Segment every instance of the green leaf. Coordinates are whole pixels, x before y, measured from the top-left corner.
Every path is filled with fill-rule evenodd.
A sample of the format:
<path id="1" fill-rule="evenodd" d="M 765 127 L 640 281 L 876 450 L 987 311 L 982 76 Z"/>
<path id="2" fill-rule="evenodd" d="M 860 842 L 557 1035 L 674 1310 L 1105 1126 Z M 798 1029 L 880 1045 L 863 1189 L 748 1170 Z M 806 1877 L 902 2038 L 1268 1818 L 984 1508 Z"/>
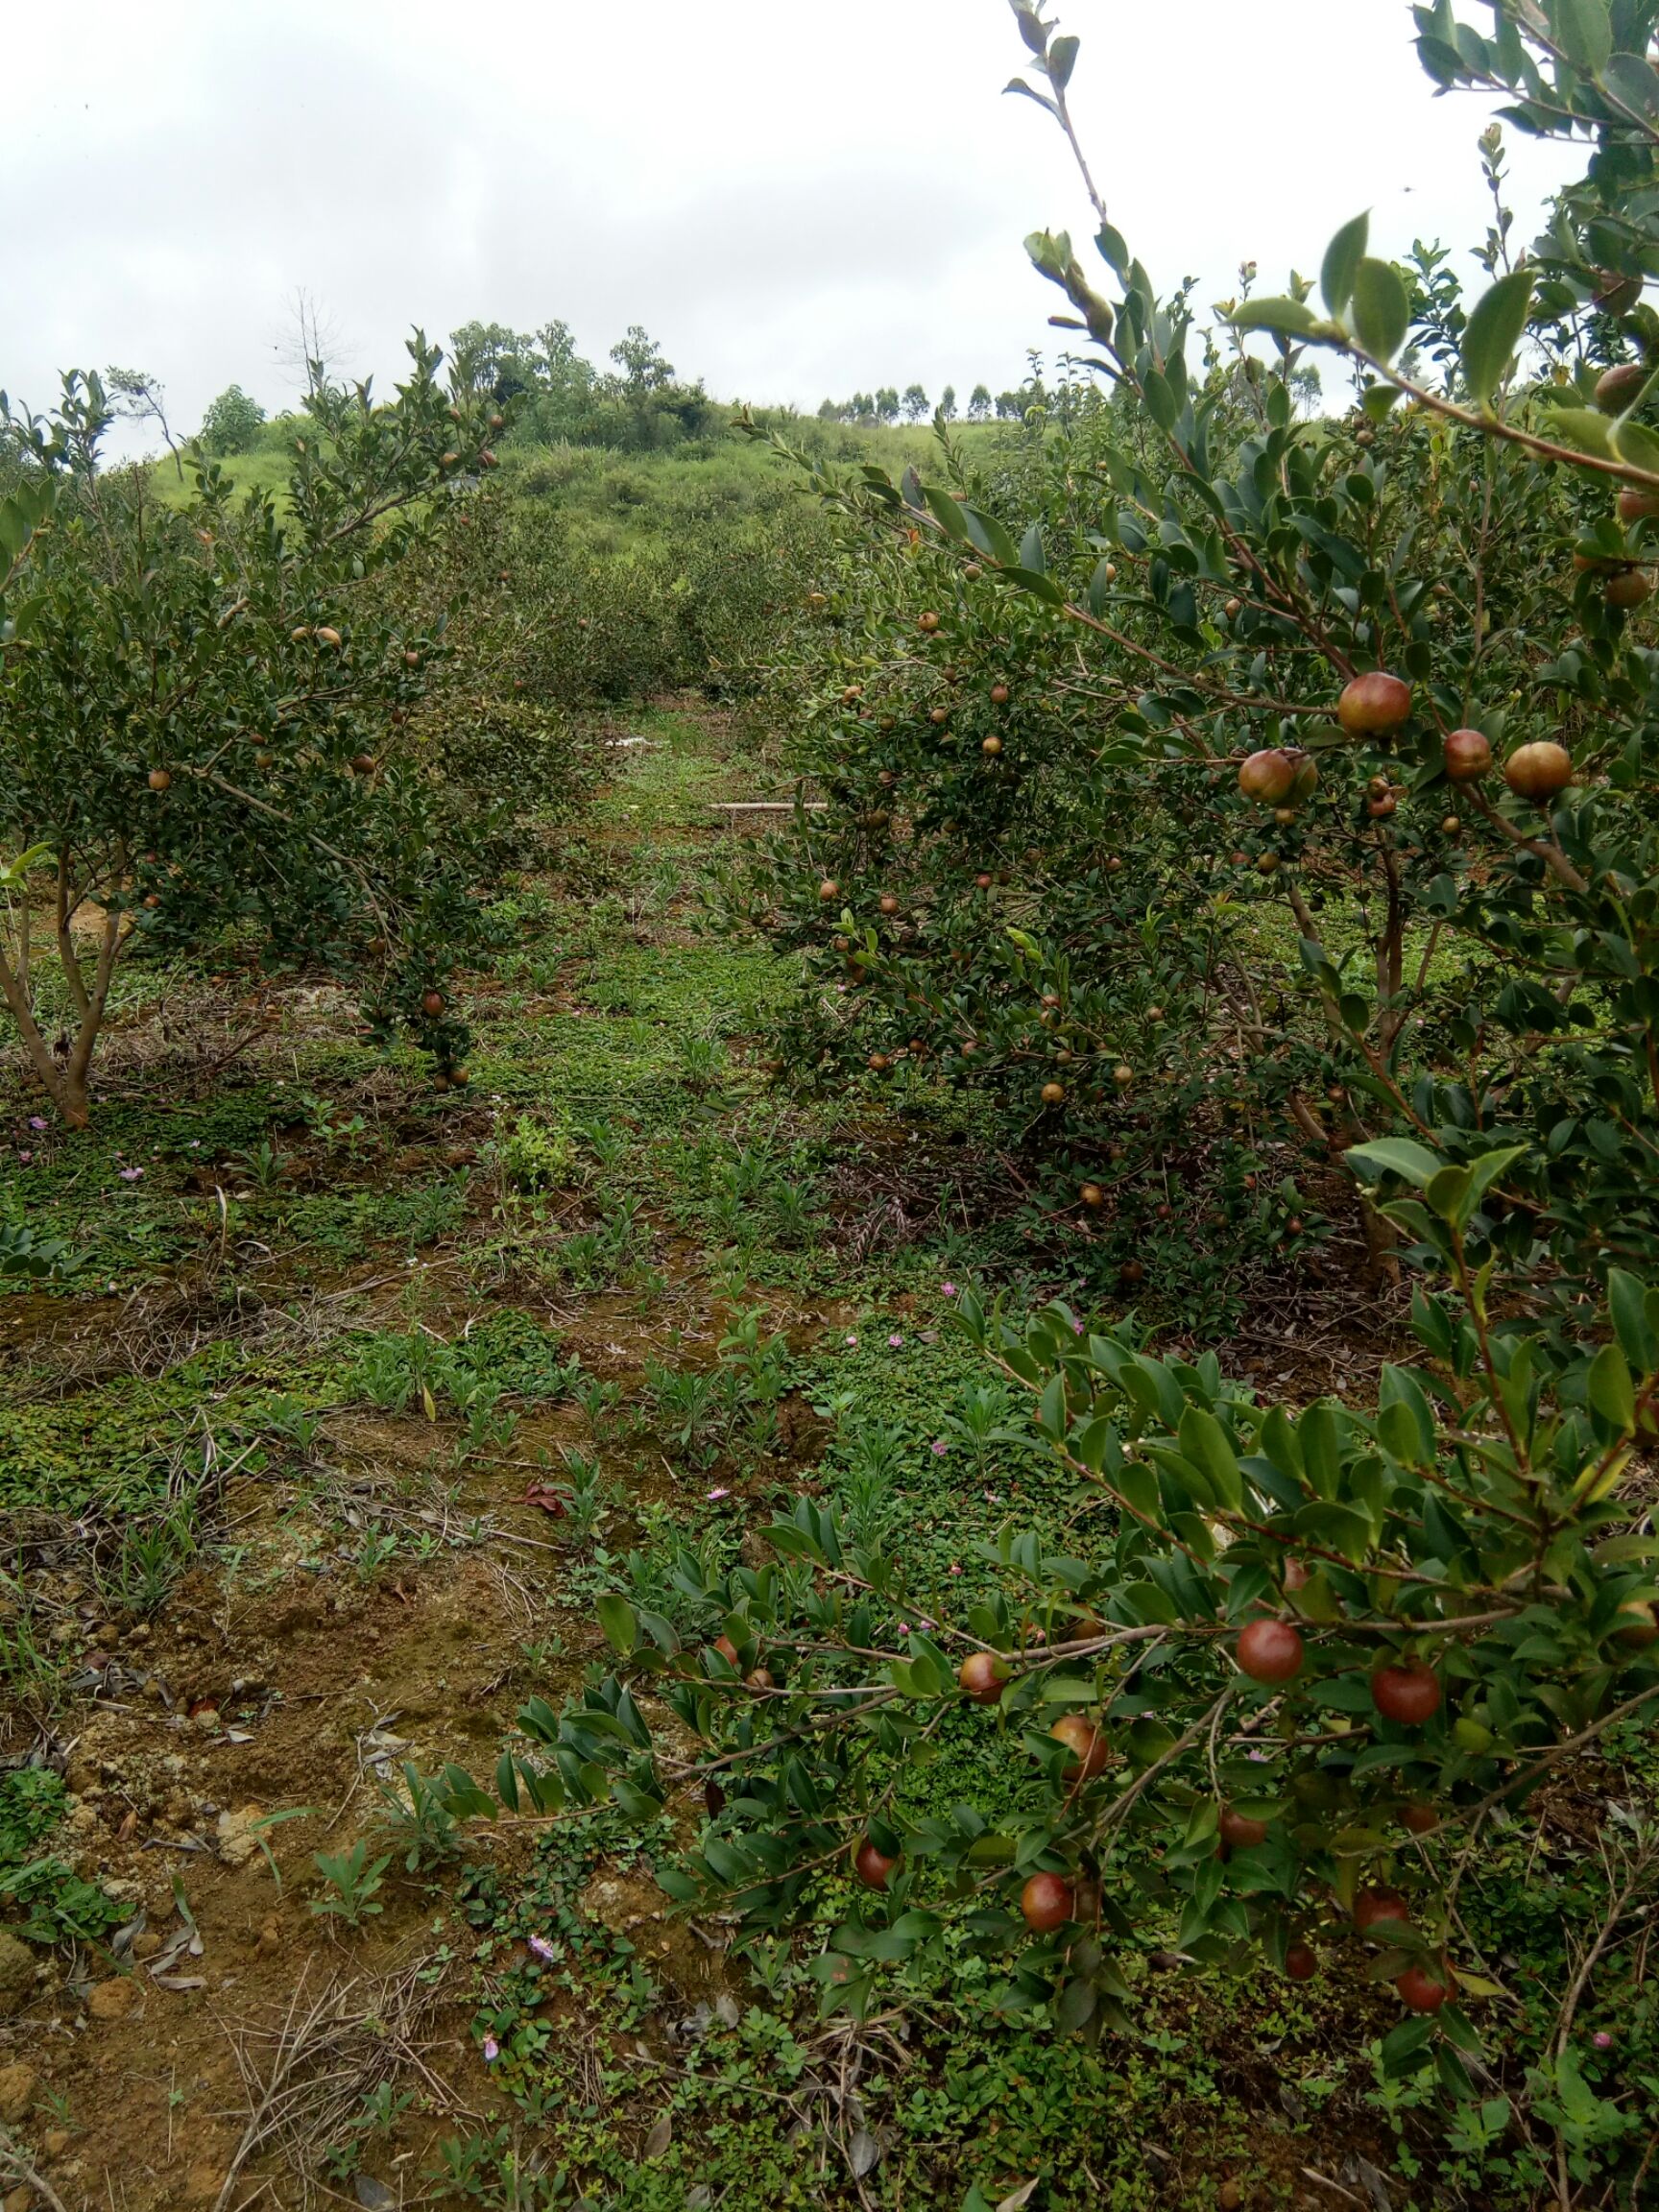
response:
<path id="1" fill-rule="evenodd" d="M 1659 125 L 1659 74 L 1643 56 L 1633 53 L 1615 54 L 1600 73 L 1603 86 L 1628 113 L 1649 125 Z"/>
<path id="2" fill-rule="evenodd" d="M 1224 1429 L 1214 1415 L 1200 1407 L 1190 1406 L 1182 1416 L 1177 1435 L 1182 1453 L 1210 1477 L 1223 1503 L 1235 1511 L 1241 1508 L 1243 1498 L 1242 1475 Z"/>
<path id="3" fill-rule="evenodd" d="M 999 572 L 1001 580 L 1053 607 L 1065 606 L 1065 592 L 1051 577 L 1020 565 L 1004 566 Z"/>
<path id="4" fill-rule="evenodd" d="M 1360 259 L 1355 273 L 1352 305 L 1353 325 L 1362 347 L 1375 360 L 1389 361 L 1405 338 L 1409 320 L 1408 300 L 1403 280 L 1392 264 L 1369 257 Z"/>
<path id="5" fill-rule="evenodd" d="M 1048 49 L 1047 60 L 1047 74 L 1057 90 L 1064 90 L 1067 86 L 1073 70 L 1080 43 L 1076 36 L 1063 36 L 1053 39 Z"/>
<path id="6" fill-rule="evenodd" d="M 1605 68 L 1613 54 L 1613 32 L 1606 0 L 1551 0 L 1550 12 L 1557 41 L 1569 61 L 1580 71 L 1593 76 Z"/>
<path id="7" fill-rule="evenodd" d="M 1620 1432 L 1628 1433 L 1635 1424 L 1635 1397 L 1629 1369 L 1623 1352 L 1617 1344 L 1609 1343 L 1602 1347 L 1590 1366 L 1586 1386 L 1591 1406 Z"/>
<path id="8" fill-rule="evenodd" d="M 1027 530 L 1021 543 L 1019 554 L 1019 566 L 1038 576 L 1046 575 L 1046 564 L 1043 534 L 1040 524 L 1034 522 Z"/>
<path id="9" fill-rule="evenodd" d="M 1358 269 L 1364 255 L 1368 241 L 1369 216 L 1367 211 L 1351 220 L 1331 240 L 1322 261 L 1320 278 L 1321 292 L 1331 315 L 1340 317 L 1352 297 Z"/>
<path id="10" fill-rule="evenodd" d="M 1598 409 L 1579 407 L 1551 408 L 1549 419 L 1549 429 L 1555 441 L 1597 458 L 1615 458 L 1611 445 L 1609 419 Z"/>
<path id="11" fill-rule="evenodd" d="M 633 1653 L 637 1642 L 637 1623 L 634 1610 L 627 1600 L 614 1593 L 609 1593 L 597 1598 L 596 1608 L 602 1628 L 613 1648 L 625 1657 Z"/>
<path id="12" fill-rule="evenodd" d="M 1608 435 L 1610 446 L 1619 459 L 1647 473 L 1659 475 L 1659 436 L 1643 424 L 1627 417 L 1620 417 L 1609 425 Z"/>
<path id="13" fill-rule="evenodd" d="M 1379 1179 L 1383 1172 L 1396 1173 L 1424 1190 L 1443 1166 L 1441 1160 L 1426 1147 L 1411 1141 L 1400 1139 L 1380 1139 L 1350 1148 L 1344 1156 L 1347 1162 Z"/>
<path id="14" fill-rule="evenodd" d="M 935 487 L 926 486 L 923 494 L 928 508 L 949 537 L 954 541 L 964 542 L 968 541 L 968 527 L 959 502 L 949 493 Z"/>
<path id="15" fill-rule="evenodd" d="M 998 520 L 974 508 L 964 504 L 961 511 L 970 540 L 978 551 L 1000 565 L 1012 566 L 1018 564 L 1018 554 L 1012 539 Z"/>
<path id="16" fill-rule="evenodd" d="M 1486 406 L 1500 383 L 1524 334 L 1531 302 L 1533 276 L 1531 269 L 1520 269 L 1503 276 L 1486 291 L 1471 311 L 1462 341 L 1461 367 L 1469 396 L 1477 405 Z"/>
<path id="17" fill-rule="evenodd" d="M 1316 328 L 1318 319 L 1306 304 L 1286 297 L 1267 297 L 1241 302 L 1229 319 L 1234 327 L 1243 330 L 1265 329 L 1288 335 L 1304 335 Z"/>
<path id="18" fill-rule="evenodd" d="M 1609 1270 L 1607 1286 L 1610 1313 L 1618 1340 L 1631 1365 L 1646 1376 L 1655 1365 L 1656 1340 L 1646 1315 L 1646 1289 L 1639 1280 L 1623 1269 Z"/>
<path id="19" fill-rule="evenodd" d="M 1103 559 L 1096 566 L 1091 579 L 1088 593 L 1089 609 L 1097 620 L 1103 618 L 1114 578 L 1109 572 L 1114 565 Z"/>

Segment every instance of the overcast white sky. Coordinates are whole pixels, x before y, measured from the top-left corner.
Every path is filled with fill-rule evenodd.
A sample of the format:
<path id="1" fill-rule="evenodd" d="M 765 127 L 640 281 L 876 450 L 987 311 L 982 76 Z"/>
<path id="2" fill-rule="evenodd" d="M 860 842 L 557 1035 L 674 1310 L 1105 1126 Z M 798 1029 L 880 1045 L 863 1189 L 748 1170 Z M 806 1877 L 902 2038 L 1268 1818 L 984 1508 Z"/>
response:
<path id="1" fill-rule="evenodd" d="M 1023 58 L 1005 0 L 508 0 L 470 11 L 441 0 L 8 0 L 5 48 L 13 97 L 0 139 L 0 194 L 10 216 L 0 272 L 0 386 L 39 407 L 63 366 L 118 363 L 156 373 L 184 427 L 233 379 L 275 408 L 293 394 L 280 358 L 285 301 L 305 286 L 337 319 L 355 373 L 395 372 L 411 323 L 441 336 L 472 315 L 528 327 L 560 316 L 596 359 L 635 321 L 720 397 L 815 404 L 877 383 L 1015 382 L 1027 345 L 1057 345 L 1044 319 L 1059 298 L 1027 269 L 1020 240 L 1033 227 L 1090 228 L 1080 190 L 1048 118 L 1000 89 Z M 1419 234 L 1463 245 L 1482 235 L 1487 213 L 1473 145 L 1486 113 L 1467 96 L 1434 100 L 1411 52 L 1407 0 L 1063 0 L 1063 24 L 1084 37 L 1073 102 L 1113 216 L 1163 289 L 1195 272 L 1206 302 L 1230 291 L 1238 259 L 1255 256 L 1271 290 L 1292 262 L 1310 270 L 1339 222 L 1370 204 L 1375 251 L 1401 252 Z M 1523 235 L 1558 158 L 1512 140 Z"/>

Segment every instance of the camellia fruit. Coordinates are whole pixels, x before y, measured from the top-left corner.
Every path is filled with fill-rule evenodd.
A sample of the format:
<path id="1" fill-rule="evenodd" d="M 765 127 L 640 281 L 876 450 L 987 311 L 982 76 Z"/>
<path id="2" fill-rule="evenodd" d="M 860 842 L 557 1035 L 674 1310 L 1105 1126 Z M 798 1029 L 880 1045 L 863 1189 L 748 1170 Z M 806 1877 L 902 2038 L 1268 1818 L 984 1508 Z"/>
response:
<path id="1" fill-rule="evenodd" d="M 1400 728 L 1410 716 L 1412 696 L 1410 685 L 1387 671 L 1374 670 L 1356 677 L 1345 686 L 1338 701 L 1337 718 L 1343 731 L 1352 737 L 1386 734 Z"/>
<path id="2" fill-rule="evenodd" d="M 1073 1896 L 1071 1886 L 1057 1874 L 1040 1872 L 1030 1877 L 1023 1885 L 1021 1895 L 1021 1912 L 1033 1933 L 1046 1934 L 1064 1925 L 1072 1917 Z"/>
<path id="3" fill-rule="evenodd" d="M 1407 1901 L 1395 1890 L 1380 1887 L 1361 1891 L 1356 1900 L 1353 1915 L 1355 1928 L 1362 1934 L 1388 1925 L 1409 1926 L 1410 1912 Z"/>
<path id="4" fill-rule="evenodd" d="M 1257 1682 L 1266 1685 L 1279 1685 L 1294 1679 L 1304 1663 L 1305 1648 L 1301 1635 L 1289 1623 L 1269 1617 L 1249 1623 L 1238 1636 L 1235 1656 L 1240 1671 Z"/>
<path id="5" fill-rule="evenodd" d="M 1052 1107 L 1061 1105 L 1066 1101 L 1067 1093 L 1064 1085 L 1056 1081 L 1050 1081 L 1042 1087 L 1041 1097 L 1044 1104 Z"/>
<path id="6" fill-rule="evenodd" d="M 1102 1187 L 1093 1182 L 1086 1182 L 1081 1186 L 1080 1194 L 1081 1202 L 1087 1207 L 1097 1210 L 1105 1205 L 1106 1193 Z"/>
<path id="7" fill-rule="evenodd" d="M 757 1667 L 745 1676 L 745 1686 L 757 1691 L 769 1690 L 775 1687 L 775 1678 L 770 1671 L 764 1667 Z"/>
<path id="8" fill-rule="evenodd" d="M 1003 750 L 1003 742 L 1000 737 L 994 734 L 985 738 L 982 742 L 982 754 L 993 757 L 1001 754 Z"/>
<path id="9" fill-rule="evenodd" d="M 733 1642 L 723 1632 L 715 1641 L 712 1647 L 731 1667 L 735 1668 L 738 1663 L 738 1653 Z"/>
<path id="10" fill-rule="evenodd" d="M 1284 748 L 1265 748 L 1253 753 L 1241 764 L 1238 775 L 1239 790 L 1257 804 L 1276 807 L 1284 805 L 1293 794 L 1301 762 L 1298 756 Z"/>
<path id="11" fill-rule="evenodd" d="M 339 648 L 343 642 L 341 634 L 330 626 L 318 626 L 313 634 L 318 644 L 333 649 Z"/>
<path id="12" fill-rule="evenodd" d="M 1620 491 L 1616 504 L 1619 519 L 1627 524 L 1649 518 L 1659 517 L 1659 493 L 1630 488 Z"/>
<path id="13" fill-rule="evenodd" d="M 421 1001 L 423 1011 L 429 1016 L 434 1018 L 442 1014 L 445 1002 L 441 994 L 435 988 L 424 993 Z"/>
<path id="14" fill-rule="evenodd" d="M 854 1859 L 854 1870 L 860 1883 L 871 1889 L 883 1890 L 888 1887 L 893 1870 L 898 1863 L 897 1858 L 885 1856 L 867 1836 L 859 1846 Z"/>
<path id="15" fill-rule="evenodd" d="M 1421 2013 L 1433 2013 L 1443 2006 L 1451 1993 L 1449 1970 L 1442 1969 L 1438 1975 L 1420 1965 L 1413 1965 L 1395 1980 L 1394 1986 L 1399 1996 L 1411 2010 Z"/>
<path id="16" fill-rule="evenodd" d="M 1539 740 L 1524 744 L 1509 756 L 1503 766 L 1504 779 L 1510 789 L 1521 797 L 1541 802 L 1557 794 L 1571 781 L 1573 771 L 1571 757 L 1563 746 L 1553 741 Z"/>
<path id="17" fill-rule="evenodd" d="M 172 781 L 170 772 L 163 768 L 151 769 L 147 778 L 149 788 L 157 793 L 163 792 L 169 788 Z"/>
<path id="18" fill-rule="evenodd" d="M 1604 597 L 1607 604 L 1619 610 L 1629 611 L 1641 606 L 1651 595 L 1652 584 L 1648 576 L 1640 568 L 1630 568 L 1611 576 L 1604 587 Z"/>
<path id="19" fill-rule="evenodd" d="M 1104 1734 L 1081 1714 L 1067 1714 L 1056 1720 L 1048 1731 L 1050 1738 L 1066 1745 L 1072 1755 L 1068 1764 L 1068 1772 L 1084 1780 L 1092 1780 L 1105 1768 L 1109 1754 L 1109 1745 Z"/>
<path id="20" fill-rule="evenodd" d="M 1218 1827 L 1221 1842 L 1231 1848 L 1251 1848 L 1265 1843 L 1268 1833 L 1268 1824 L 1240 1815 L 1228 1805 L 1220 1809 Z"/>
<path id="21" fill-rule="evenodd" d="M 1133 1085 L 1134 1079 L 1134 1070 L 1124 1063 L 1115 1066 L 1112 1072 L 1114 1084 L 1120 1090 L 1125 1090 Z"/>
<path id="22" fill-rule="evenodd" d="M 1444 769 L 1448 780 L 1455 783 L 1473 782 L 1485 774 L 1492 764 L 1493 755 L 1490 743 L 1484 733 L 1477 730 L 1465 728 L 1453 731 L 1446 738 L 1443 751 Z"/>
<path id="23" fill-rule="evenodd" d="M 941 618 L 937 612 L 927 611 L 922 613 L 918 621 L 918 627 L 924 634 L 932 635 L 941 628 Z"/>
<path id="24" fill-rule="evenodd" d="M 1648 1648 L 1659 1640 L 1659 1601 L 1653 1602 L 1638 1599 L 1624 1600 L 1620 1606 L 1617 1617 L 1619 1625 L 1615 1633 L 1615 1640 L 1622 1647 L 1638 1650 Z"/>
<path id="25" fill-rule="evenodd" d="M 900 911 L 900 902 L 896 896 L 888 893 L 880 897 L 878 902 L 879 911 L 882 915 L 891 917 Z"/>
<path id="26" fill-rule="evenodd" d="M 1626 409 L 1641 392 L 1649 372 L 1642 363 L 1630 362 L 1616 365 L 1604 371 L 1594 389 L 1597 406 L 1606 413 L 1620 413 Z"/>
<path id="27" fill-rule="evenodd" d="M 1306 1982 L 1314 1978 L 1318 1971 L 1319 1962 L 1317 1956 L 1306 1942 L 1294 1941 L 1287 1947 L 1285 1963 L 1287 1976 L 1295 1982 Z"/>
<path id="28" fill-rule="evenodd" d="M 827 878 L 819 884 L 818 895 L 821 902 L 830 902 L 839 898 L 840 894 L 838 884 L 834 879 Z"/>
<path id="29" fill-rule="evenodd" d="M 1401 1819 L 1406 1828 L 1413 1835 L 1426 1835 L 1438 1826 L 1440 1817 L 1436 1811 L 1431 1806 L 1419 1803 L 1408 1803 L 1401 1809 Z"/>
<path id="30" fill-rule="evenodd" d="M 1000 1659 L 992 1652 L 974 1652 L 962 1662 L 958 1673 L 959 1686 L 964 1696 L 975 1704 L 990 1705 L 999 1702 L 1003 1684 L 1007 1678 L 1007 1671 Z"/>
<path id="31" fill-rule="evenodd" d="M 998 706 L 1006 705 L 1010 697 L 1009 687 L 1006 684 L 998 683 L 993 685 L 990 695 L 993 704 Z"/>
<path id="32" fill-rule="evenodd" d="M 1440 1708 L 1442 1694 L 1439 1678 L 1431 1669 L 1418 1661 L 1402 1664 L 1385 1663 L 1375 1670 L 1371 1677 L 1371 1695 L 1377 1710 L 1385 1719 L 1406 1725 L 1422 1725 Z"/>

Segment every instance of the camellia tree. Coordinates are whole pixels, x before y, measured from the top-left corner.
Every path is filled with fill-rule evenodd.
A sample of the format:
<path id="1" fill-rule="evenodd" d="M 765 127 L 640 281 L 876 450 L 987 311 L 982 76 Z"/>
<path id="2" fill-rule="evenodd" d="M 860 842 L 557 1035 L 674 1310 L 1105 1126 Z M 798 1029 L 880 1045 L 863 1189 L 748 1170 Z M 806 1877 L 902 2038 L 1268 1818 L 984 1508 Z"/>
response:
<path id="1" fill-rule="evenodd" d="M 1461 1871 L 1541 1786 L 1659 1712 L 1659 1547 L 1635 1477 L 1659 1432 L 1659 1294 L 1614 1259 L 1594 1296 L 1536 1326 L 1493 1292 L 1501 1192 L 1561 1223 L 1628 1184 L 1650 1204 L 1653 831 L 1647 661 L 1608 582 L 1643 575 L 1659 449 L 1638 420 L 1647 373 L 1521 387 L 1511 362 L 1533 318 L 1623 347 L 1645 327 L 1615 247 L 1641 268 L 1648 136 L 1628 111 L 1654 9 L 1517 0 L 1497 47 L 1426 24 L 1425 57 L 1524 77 L 1543 129 L 1579 117 L 1604 136 L 1592 186 L 1562 201 L 1550 273 L 1532 262 L 1503 272 L 1455 330 L 1455 387 L 1430 389 L 1397 365 L 1412 314 L 1407 281 L 1349 226 L 1325 258 L 1322 312 L 1292 297 L 1237 306 L 1236 327 L 1276 333 L 1276 366 L 1239 356 L 1201 386 L 1184 365 L 1188 334 L 1101 214 L 1100 249 L 1118 296 L 1097 296 L 1064 238 L 1034 241 L 1166 467 L 1102 461 L 1094 585 L 1073 597 L 1039 537 L 1017 545 L 988 509 L 934 486 L 866 486 L 894 554 L 928 579 L 906 665 L 881 680 L 947 707 L 885 729 L 849 684 L 825 713 L 831 817 L 796 832 L 872 890 L 924 819 L 897 820 L 906 775 L 983 838 L 980 899 L 998 891 L 998 854 L 1046 835 L 1051 791 L 1022 804 L 1000 766 L 1051 714 L 1072 742 L 1061 686 L 1088 684 L 1137 820 L 1195 783 L 1291 881 L 1310 986 L 1347 1082 L 1386 1128 L 1356 1133 L 1345 1153 L 1383 1225 L 1432 1271 L 1411 1305 L 1418 1357 L 1386 1365 L 1368 1403 L 1279 1403 L 1229 1382 L 1216 1356 L 1155 1358 L 1132 1320 L 1095 1327 L 1064 1303 L 1021 1322 L 963 1298 L 961 1323 L 1007 1382 L 1026 1392 L 1043 1450 L 1070 1481 L 1064 1552 L 1010 1521 L 988 1533 L 964 1600 L 913 1583 L 902 1555 L 858 1510 L 805 1498 L 772 1524 L 761 1557 L 721 1572 L 688 1551 L 666 1580 L 599 1607 L 620 1667 L 557 1714 L 538 1701 L 497 1771 L 497 1797 L 543 1815 L 606 1795 L 643 1817 L 700 1792 L 706 1819 L 662 1887 L 757 1931 L 800 1925 L 838 1872 L 854 1897 L 815 1964 L 827 2010 L 933 1984 L 967 1949 L 1002 1963 L 998 1995 L 1090 2037 L 1128 2026 L 1129 1954 L 1151 1923 L 1187 1960 L 1392 1987 L 1401 2008 L 1382 2060 L 1468 2095 L 1491 1976 L 1454 1907 Z M 996 978 L 952 996 L 917 950 L 939 908 L 858 911 L 834 874 L 808 878 L 840 966 L 892 978 L 906 1028 L 990 1037 L 1015 989 L 1067 1019 L 1072 1063 L 1117 1055 L 1141 979 L 1072 973 L 1030 928 Z M 1431 485 L 1464 530 L 1525 509 L 1540 473 L 1549 493 L 1525 559 L 1533 567 L 1563 499 L 1582 502 L 1561 558 L 1575 582 L 1551 634 L 1500 640 L 1528 582 L 1482 560 L 1458 580 L 1443 622 L 1409 523 Z M 1407 911 L 1470 938 L 1468 1075 L 1409 1069 L 1394 971 Z M 1593 1012 L 1558 1082 L 1586 1102 L 1543 1138 L 1479 1068 L 1491 1030 L 1517 1052 L 1543 1025 L 1538 1002 Z M 976 695 L 955 744 L 945 654 L 989 600 L 1010 668 L 1035 670 L 1032 699 Z M 1364 867 L 1385 970 L 1361 993 L 1318 933 L 1313 890 Z M 948 1726 L 969 1717 L 1000 1740 L 994 1790 L 925 1812 L 910 1782 Z M 1358 427 L 1298 421 L 1288 386 L 1306 344 L 1347 355 L 1365 386 Z M 1020 0 L 1014 12 L 1061 124 L 1077 48 Z M 1237 397 L 1258 421 L 1218 471 L 1208 429 Z M 450 1806 L 481 1815 L 487 1794 L 452 1772 Z M 1639 47 L 1574 42 L 1613 23 Z M 1608 237 L 1632 176 L 1631 230 Z"/>
<path id="2" fill-rule="evenodd" d="M 1652 9 L 1575 0 L 1558 10 L 1501 5 L 1493 39 L 1420 9 L 1423 59 L 1440 81 L 1503 87 L 1528 131 L 1596 134 L 1598 157 L 1529 255 L 1514 257 L 1504 216 L 1485 248 L 1494 281 L 1468 307 L 1435 253 L 1403 268 L 1372 256 L 1362 216 L 1330 241 L 1315 288 L 1227 303 L 1228 346 L 1198 345 L 1185 293 L 1164 301 L 1094 195 L 1098 270 L 1091 276 L 1065 233 L 1027 242 L 1106 397 L 1050 448 L 1057 465 L 984 484 L 816 473 L 823 494 L 865 527 L 827 588 L 799 757 L 829 807 L 801 817 L 751 898 L 751 919 L 808 958 L 808 988 L 780 1057 L 794 1072 L 848 1069 L 974 1089 L 1054 1164 L 1054 1199 L 1142 1231 L 1198 1115 L 1267 1114 L 1316 1166 L 1389 1131 L 1471 1162 L 1496 1146 L 1515 1154 L 1471 1232 L 1526 1277 L 1584 1300 L 1613 1263 L 1647 1269 L 1659 1255 L 1652 652 L 1646 628 L 1659 478 L 1648 355 L 1659 323 L 1641 294 L 1654 243 L 1647 193 L 1659 123 L 1641 96 Z M 1066 92 L 1078 46 L 1017 6 L 1037 81 L 1019 83 L 1075 138 Z M 1305 412 L 1309 360 L 1321 353 L 1354 377 L 1356 405 L 1341 419 Z M 1041 494 L 1029 527 L 1009 511 L 1022 490 Z M 1499 183 L 1503 151 L 1488 132 L 1482 156 Z M 1262 950 L 1291 948 L 1300 983 Z"/>
<path id="3" fill-rule="evenodd" d="M 452 492 L 493 466 L 498 413 L 440 382 L 438 352 L 416 337 L 410 375 L 391 402 L 323 383 L 310 395 L 284 503 L 254 492 L 239 501 L 214 463 L 200 461 L 193 498 L 181 512 L 158 505 L 144 473 L 100 466 L 110 413 L 98 377 L 71 373 L 51 419 L 4 414 L 18 487 L 0 517 L 7 622 L 0 634 L 0 838 L 12 855 L 0 939 L 0 985 L 34 1075 L 70 1124 L 86 1122 L 92 1064 L 118 962 L 139 944 L 196 949 L 239 933 L 265 967 L 307 963 L 358 984 L 377 1034 L 405 1022 L 456 1073 L 466 1037 L 445 999 L 444 974 L 482 926 L 476 891 L 491 843 L 487 817 L 457 805 L 405 742 L 404 730 L 444 644 L 441 627 L 414 635 L 373 583 L 444 520 Z M 57 974 L 50 1005 L 40 992 L 45 964 Z"/>

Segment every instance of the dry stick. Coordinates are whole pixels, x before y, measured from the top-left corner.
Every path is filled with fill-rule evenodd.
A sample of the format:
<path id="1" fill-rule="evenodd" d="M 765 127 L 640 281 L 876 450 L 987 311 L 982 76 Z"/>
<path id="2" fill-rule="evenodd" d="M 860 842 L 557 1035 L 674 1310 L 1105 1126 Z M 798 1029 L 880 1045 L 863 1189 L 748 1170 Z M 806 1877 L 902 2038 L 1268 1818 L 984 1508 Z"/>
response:
<path id="1" fill-rule="evenodd" d="M 68 2212 L 64 2202 L 48 2181 L 40 2175 L 10 2130 L 0 2125 L 0 2158 L 11 2171 L 12 2177 L 26 2184 L 39 2195 L 51 2212 Z"/>

